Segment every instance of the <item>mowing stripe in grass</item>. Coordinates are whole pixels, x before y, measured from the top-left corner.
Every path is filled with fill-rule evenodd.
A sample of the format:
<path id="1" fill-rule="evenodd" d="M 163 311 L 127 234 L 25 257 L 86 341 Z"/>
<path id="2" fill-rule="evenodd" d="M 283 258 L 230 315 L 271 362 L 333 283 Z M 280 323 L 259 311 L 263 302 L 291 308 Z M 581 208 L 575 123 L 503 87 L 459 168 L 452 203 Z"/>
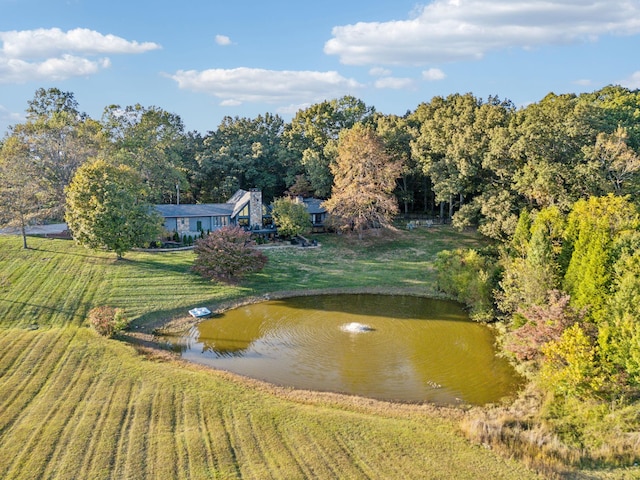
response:
<path id="1" fill-rule="evenodd" d="M 213 463 L 210 463 L 210 456 L 208 455 L 205 437 L 201 436 L 200 425 L 202 421 L 201 412 L 202 412 L 200 398 L 190 392 L 182 392 L 182 403 L 181 430 L 179 434 L 181 449 L 185 452 L 183 462 L 188 465 L 189 478 L 212 478 Z"/>
<path id="2" fill-rule="evenodd" d="M 214 470 L 216 474 L 213 478 L 242 478 L 239 466 L 235 447 L 232 442 L 231 436 L 229 431 L 226 427 L 222 406 L 218 403 L 209 405 L 204 411 L 203 418 L 208 440 L 211 445 L 212 454 L 214 458 Z"/>
<path id="3" fill-rule="evenodd" d="M 77 476 L 77 471 L 74 467 L 74 460 L 83 458 L 86 453 L 86 448 L 100 410 L 98 406 L 105 401 L 105 380 L 101 377 L 96 377 L 84 397 L 77 405 L 74 413 L 65 424 L 56 443 L 55 450 L 51 455 L 42 477 L 51 478 L 73 478 Z M 64 472 L 59 471 L 62 465 L 66 467 Z"/>
<path id="4" fill-rule="evenodd" d="M 279 430 L 277 424 L 286 414 L 279 411 L 266 417 L 263 421 L 268 428 L 265 433 L 257 437 L 265 456 L 270 457 L 269 452 L 274 449 L 279 455 L 273 457 L 279 471 L 279 476 L 283 478 L 292 473 L 298 478 L 303 478 L 305 469 L 291 450 L 289 446 Z M 252 415 L 250 418 L 254 419 L 256 415 Z"/>
<path id="5" fill-rule="evenodd" d="M 4 435 L 27 411 L 33 400 L 50 380 L 53 373 L 53 366 L 58 364 L 61 358 L 66 355 L 69 347 L 70 339 L 68 334 L 60 330 L 52 330 L 47 332 L 41 332 L 36 335 L 37 341 L 33 347 L 12 364 L 11 374 L 7 378 L 0 390 L 7 394 L 0 407 L 3 413 L 0 417 L 0 434 Z"/>
<path id="6" fill-rule="evenodd" d="M 53 374 L 29 406 L 22 414 L 19 422 L 14 423 L 8 432 L 20 445 L 21 452 L 17 455 L 12 455 L 10 459 L 0 459 L 0 464 L 10 464 L 11 466 L 7 471 L 7 478 L 40 478 L 44 467 L 44 463 L 55 447 L 59 433 L 66 423 L 76 404 L 80 402 L 95 376 L 83 370 L 88 359 L 83 355 L 79 355 L 76 349 L 67 348 L 64 354 L 52 369 Z"/>
<path id="7" fill-rule="evenodd" d="M 158 389 L 152 404 L 151 421 L 149 436 L 149 454 L 151 471 L 148 472 L 148 476 L 156 478 L 175 478 L 177 474 L 176 467 L 176 457 L 174 435 L 173 436 L 174 418 L 173 406 L 174 400 L 174 389 L 170 386 L 166 385 Z"/>
<path id="8" fill-rule="evenodd" d="M 12 370 L 12 366 L 19 356 L 25 353 L 26 351 L 31 350 L 30 345 L 38 341 L 41 338 L 36 333 L 12 329 L 0 329 L 0 344 L 4 345 L 4 350 L 0 351 L 0 387 L 3 378 Z"/>
<path id="9" fill-rule="evenodd" d="M 114 456 L 112 476 L 115 478 L 121 478 L 126 477 L 124 473 L 126 465 L 126 453 L 129 448 L 132 434 L 132 426 L 136 413 L 136 403 L 137 397 L 140 391 L 140 384 L 133 384 L 130 396 L 126 408 L 120 434 L 120 439 Z"/>
<path id="10" fill-rule="evenodd" d="M 127 440 L 125 464 L 122 468 L 125 471 L 121 478 L 143 478 L 148 467 L 150 457 L 149 453 L 150 443 L 150 438 L 153 432 L 150 427 L 152 407 L 155 395 L 157 391 L 157 386 L 140 380 L 136 385 L 132 395 L 134 402 L 132 413 L 131 427 L 129 431 L 129 436 Z"/>
<path id="11" fill-rule="evenodd" d="M 123 423 L 132 389 L 131 383 L 125 380 L 123 381 L 117 381 L 113 386 L 113 393 L 103 408 L 104 414 L 97 424 L 94 433 L 95 442 L 90 445 L 88 455 L 92 456 L 87 475 L 83 478 L 99 479 L 104 478 L 110 478 L 116 451 L 118 450 L 118 444 L 122 439 L 121 435 Z"/>

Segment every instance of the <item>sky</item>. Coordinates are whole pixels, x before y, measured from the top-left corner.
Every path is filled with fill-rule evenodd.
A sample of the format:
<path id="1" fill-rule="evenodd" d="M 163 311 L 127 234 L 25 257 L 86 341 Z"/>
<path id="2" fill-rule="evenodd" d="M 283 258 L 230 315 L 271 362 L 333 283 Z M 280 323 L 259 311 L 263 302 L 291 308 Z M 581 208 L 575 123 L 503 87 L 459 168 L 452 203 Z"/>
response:
<path id="1" fill-rule="evenodd" d="M 73 93 L 81 111 L 98 120 L 107 105 L 158 107 L 180 116 L 187 131 L 214 132 L 225 116 L 254 118 L 269 111 L 289 121 L 298 111 L 316 103 L 350 94 L 382 113 L 402 115 L 436 96 L 470 92 L 483 100 L 491 95 L 510 100 L 520 107 L 539 101 L 547 94 L 591 92 L 611 84 L 640 89 L 640 0 L 435 0 L 418 2 L 403 0 L 324 0 L 316 2 L 285 0 L 109 0 L 0 0 L 0 138 L 10 126 L 24 121 L 25 111 L 37 88 L 54 88 Z"/>

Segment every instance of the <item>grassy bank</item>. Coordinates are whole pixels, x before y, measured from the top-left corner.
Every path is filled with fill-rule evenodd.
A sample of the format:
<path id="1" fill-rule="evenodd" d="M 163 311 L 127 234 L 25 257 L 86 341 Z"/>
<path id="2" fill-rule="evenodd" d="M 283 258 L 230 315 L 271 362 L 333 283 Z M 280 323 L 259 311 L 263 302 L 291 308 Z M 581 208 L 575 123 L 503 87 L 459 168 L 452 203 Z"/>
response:
<path id="1" fill-rule="evenodd" d="M 107 304 L 125 309 L 136 330 L 145 330 L 184 316 L 187 309 L 199 305 L 218 306 L 273 292 L 333 288 L 405 289 L 426 294 L 435 290 L 429 269 L 437 251 L 453 244 L 478 242 L 473 235 L 433 229 L 400 234 L 394 238 L 362 244 L 338 237 L 322 237 L 322 249 L 271 251 L 268 268 L 235 288 L 205 282 L 187 271 L 194 257 L 190 251 L 166 254 L 130 253 L 123 262 L 112 255 L 87 251 L 63 240 L 31 239 L 31 250 L 22 250 L 17 237 L 0 237 L 0 478 L 475 478 L 536 478 L 525 467 L 468 442 L 458 433 L 459 413 L 447 414 L 429 406 L 396 406 L 379 402 L 273 388 L 157 355 L 143 355 L 127 342 L 101 339 L 86 327 L 85 316 L 92 307 Z"/>

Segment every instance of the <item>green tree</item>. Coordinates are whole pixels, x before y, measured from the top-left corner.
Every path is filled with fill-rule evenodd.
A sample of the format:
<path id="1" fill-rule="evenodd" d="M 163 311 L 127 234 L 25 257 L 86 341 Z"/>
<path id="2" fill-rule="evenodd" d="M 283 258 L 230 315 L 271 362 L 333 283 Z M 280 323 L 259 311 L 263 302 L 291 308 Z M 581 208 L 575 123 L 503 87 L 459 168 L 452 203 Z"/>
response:
<path id="1" fill-rule="evenodd" d="M 572 298 L 572 305 L 578 308 L 589 308 L 588 317 L 597 322 L 603 318 L 606 313 L 607 294 L 609 291 L 612 279 L 612 267 L 615 241 L 623 232 L 638 230 L 639 220 L 637 209 L 628 199 L 611 195 L 604 197 L 594 197 L 576 202 L 569 215 L 564 246 L 564 256 L 569 259 L 564 278 L 564 287 Z"/>
<path id="2" fill-rule="evenodd" d="M 494 301 L 492 293 L 496 286 L 498 267 L 496 259 L 472 249 L 457 249 L 452 251 L 442 251 L 437 254 L 435 264 L 438 289 L 453 296 L 460 302 L 466 305 L 469 309 L 471 318 L 477 321 L 492 321 L 495 317 Z"/>
<path id="3" fill-rule="evenodd" d="M 24 145 L 23 151 L 29 155 L 23 160 L 32 164 L 40 178 L 40 182 L 48 196 L 48 209 L 47 213 L 50 218 L 61 219 L 65 208 L 65 189 L 69 184 L 79 166 L 98 154 L 105 145 L 104 133 L 99 123 L 91 119 L 85 114 L 79 112 L 77 103 L 71 92 L 63 92 L 55 88 L 46 90 L 42 89 L 37 90 L 34 99 L 29 102 L 26 122 L 12 127 L 11 136 L 18 142 Z"/>
<path id="4" fill-rule="evenodd" d="M 268 259 L 263 253 L 255 249 L 255 243 L 251 238 L 251 233 L 238 226 L 228 226 L 214 231 L 209 235 L 197 241 L 194 248 L 196 257 L 192 270 L 205 278 L 225 282 L 235 282 L 245 275 L 259 271 L 266 265 Z"/>
<path id="5" fill-rule="evenodd" d="M 463 227 L 474 224 L 482 224 L 481 219 L 491 219 L 492 226 L 486 227 L 486 232 L 500 238 L 505 227 L 511 234 L 517 220 L 517 212 L 513 211 L 510 205 L 505 210 L 505 201 L 511 202 L 510 195 L 504 195 L 504 188 L 511 183 L 511 174 L 505 178 L 506 165 L 512 163 L 505 154 L 508 141 L 505 134 L 513 108 L 510 102 L 491 97 L 486 102 L 469 94 L 455 94 L 445 98 L 435 97 L 428 103 L 421 104 L 411 116 L 411 121 L 418 126 L 412 145 L 413 154 L 431 180 L 436 198 L 441 207 L 441 216 L 445 216 L 444 205 L 449 204 L 448 217 L 453 217 L 456 206 L 458 210 L 453 219 L 456 226 Z M 495 228 L 497 221 L 503 224 Z M 506 211 L 507 217 L 503 218 Z"/>
<path id="6" fill-rule="evenodd" d="M 148 191 L 139 174 L 130 167 L 123 165 L 113 165 L 103 160 L 99 159 L 82 165 L 78 170 L 67 190 L 67 205 L 66 220 L 75 240 L 80 244 L 93 249 L 103 248 L 116 253 L 119 259 L 133 247 L 141 247 L 147 242 L 158 237 L 161 231 L 161 218 L 148 202 Z"/>
<path id="7" fill-rule="evenodd" d="M 202 195 L 207 201 L 224 202 L 239 188 L 258 188 L 262 190 L 264 199 L 270 199 L 282 194 L 285 189 L 284 155 L 281 145 L 281 137 L 284 126 L 282 118 L 276 115 L 266 114 L 253 119 L 236 117 L 225 117 L 216 132 L 212 132 L 203 139 L 203 147 L 198 159 L 202 171 L 201 180 L 203 184 Z"/>
<path id="8" fill-rule="evenodd" d="M 331 166 L 337 156 L 337 144 L 339 135 L 342 130 L 351 128 L 357 123 L 369 123 L 375 111 L 373 107 L 368 107 L 364 102 L 351 96 L 344 96 L 339 99 L 335 99 L 315 104 L 303 110 L 298 111 L 283 133 L 283 139 L 290 156 L 297 161 L 291 165 L 289 174 L 292 180 L 295 175 L 304 174 L 311 184 L 316 195 L 322 198 L 327 198 L 330 194 L 333 181 Z"/>
<path id="9" fill-rule="evenodd" d="M 527 309 L 532 306 L 544 304 L 547 300 L 548 292 L 559 288 L 561 279 L 560 259 L 565 220 L 563 215 L 557 207 L 549 207 L 537 212 L 532 223 L 528 213 L 521 214 L 516 237 L 512 238 L 511 247 L 512 256 L 507 256 L 502 259 L 503 275 L 500 284 L 501 290 L 495 294 L 501 311 L 507 313 L 513 313 Z M 531 221 L 531 225 L 528 235 L 524 230 Z"/>
<path id="10" fill-rule="evenodd" d="M 392 160 L 386 152 L 383 143 L 373 130 L 361 124 L 357 124 L 353 127 L 341 133 L 338 148 L 338 157 L 332 168 L 334 179 L 331 198 L 323 204 L 333 219 L 333 223 L 340 229 L 357 232 L 361 239 L 365 229 L 391 226 L 394 215 L 398 212 L 397 202 L 393 194 L 397 178 L 401 175 L 402 165 L 398 162 Z"/>
<path id="11" fill-rule="evenodd" d="M 272 204 L 272 216 L 274 221 L 278 228 L 278 233 L 286 237 L 292 237 L 307 232 L 311 227 L 311 219 L 307 209 L 304 203 L 285 197 L 274 200 Z"/>
<path id="12" fill-rule="evenodd" d="M 584 190 L 584 178 L 576 173 L 583 171 L 580 167 L 585 161 L 583 148 L 595 143 L 597 132 L 597 109 L 590 103 L 581 101 L 575 94 L 556 95 L 551 93 L 539 102 L 529 105 L 515 114 L 510 126 L 514 140 L 510 150 L 510 155 L 519 167 L 514 176 L 513 186 L 519 194 L 524 196 L 532 207 L 539 208 L 556 205 L 566 212 L 577 199 L 590 194 Z"/>
<path id="13" fill-rule="evenodd" d="M 288 190 L 284 193 L 290 196 L 297 197 L 308 198 L 313 196 L 313 189 L 310 183 L 304 175 L 300 174 L 295 177 L 294 183 L 288 188 Z"/>
<path id="14" fill-rule="evenodd" d="M 540 381 L 546 389 L 567 397 L 576 396 L 580 398 L 591 398 L 593 393 L 601 388 L 603 381 L 598 364 L 595 343 L 580 324 L 576 323 L 566 329 L 558 340 L 549 342 L 542 347 L 542 351 L 546 358 L 540 373 Z"/>
<path id="15" fill-rule="evenodd" d="M 405 118 L 394 115 L 387 115 L 375 114 L 375 124 L 376 132 L 383 142 L 386 151 L 390 158 L 400 163 L 403 167 L 396 188 L 396 195 L 400 204 L 403 205 L 404 213 L 408 213 L 411 205 L 414 201 L 415 195 L 422 185 L 423 172 L 418 163 L 412 156 L 411 147 L 412 136 L 408 122 Z"/>
<path id="16" fill-rule="evenodd" d="M 184 194 L 188 189 L 184 163 L 190 159 L 184 159 L 188 151 L 188 143 L 182 120 L 179 116 L 154 106 L 147 107 L 137 104 L 133 106 L 122 107 L 118 105 L 111 105 L 105 108 L 101 122 L 110 139 L 109 159 L 116 164 L 128 165 L 138 172 L 149 189 L 149 200 L 154 203 L 173 202 L 180 189 Z"/>
<path id="17" fill-rule="evenodd" d="M 625 128 L 620 127 L 610 134 L 603 132 L 599 133 L 594 147 L 585 147 L 586 163 L 582 168 L 589 192 L 596 195 L 604 195 L 611 192 L 620 195 L 631 193 L 640 185 L 640 156 L 628 146 L 629 135 Z"/>
<path id="18" fill-rule="evenodd" d="M 26 147 L 14 137 L 10 137 L 3 143 L 0 154 L 0 225 L 19 228 L 23 242 L 23 248 L 28 248 L 26 232 L 27 226 L 48 216 L 49 212 L 48 205 L 49 195 Z"/>

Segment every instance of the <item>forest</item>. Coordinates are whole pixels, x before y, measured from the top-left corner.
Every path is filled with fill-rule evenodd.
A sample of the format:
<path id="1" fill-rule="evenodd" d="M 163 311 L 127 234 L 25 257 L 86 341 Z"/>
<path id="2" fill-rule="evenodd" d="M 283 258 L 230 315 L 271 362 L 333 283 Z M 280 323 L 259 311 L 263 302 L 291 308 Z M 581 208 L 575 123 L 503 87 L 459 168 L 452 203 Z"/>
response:
<path id="1" fill-rule="evenodd" d="M 239 188 L 260 188 L 267 203 L 289 194 L 331 198 L 335 174 L 350 167 L 338 159 L 344 132 L 374 131 L 389 161 L 397 165 L 394 193 L 400 218 L 434 218 L 460 229 L 476 229 L 489 240 L 482 250 L 453 250 L 438 255 L 438 287 L 468 306 L 473 319 L 498 323 L 503 349 L 531 381 L 536 407 L 519 413 L 506 409 L 499 420 L 489 416 L 468 429 L 485 443 L 539 443 L 562 461 L 628 464 L 640 459 L 640 230 L 639 206 L 640 170 L 640 91 L 611 85 L 584 95 L 550 93 L 538 102 L 519 108 L 507 99 L 491 96 L 484 100 L 470 93 L 436 97 L 401 116 L 383 114 L 356 98 L 347 96 L 318 103 L 300 111 L 288 122 L 269 112 L 254 118 L 225 117 L 215 131 L 186 133 L 180 116 L 155 107 L 109 105 L 99 120 L 82 113 L 71 92 L 39 89 L 27 106 L 26 122 L 12 126 L 1 141 L 0 224 L 63 219 L 66 189 L 78 168 L 95 157 L 133 169 L 142 177 L 152 203 L 194 203 L 224 202 Z M 561 447 L 534 436 L 539 425 L 554 432 L 562 442 Z"/>

